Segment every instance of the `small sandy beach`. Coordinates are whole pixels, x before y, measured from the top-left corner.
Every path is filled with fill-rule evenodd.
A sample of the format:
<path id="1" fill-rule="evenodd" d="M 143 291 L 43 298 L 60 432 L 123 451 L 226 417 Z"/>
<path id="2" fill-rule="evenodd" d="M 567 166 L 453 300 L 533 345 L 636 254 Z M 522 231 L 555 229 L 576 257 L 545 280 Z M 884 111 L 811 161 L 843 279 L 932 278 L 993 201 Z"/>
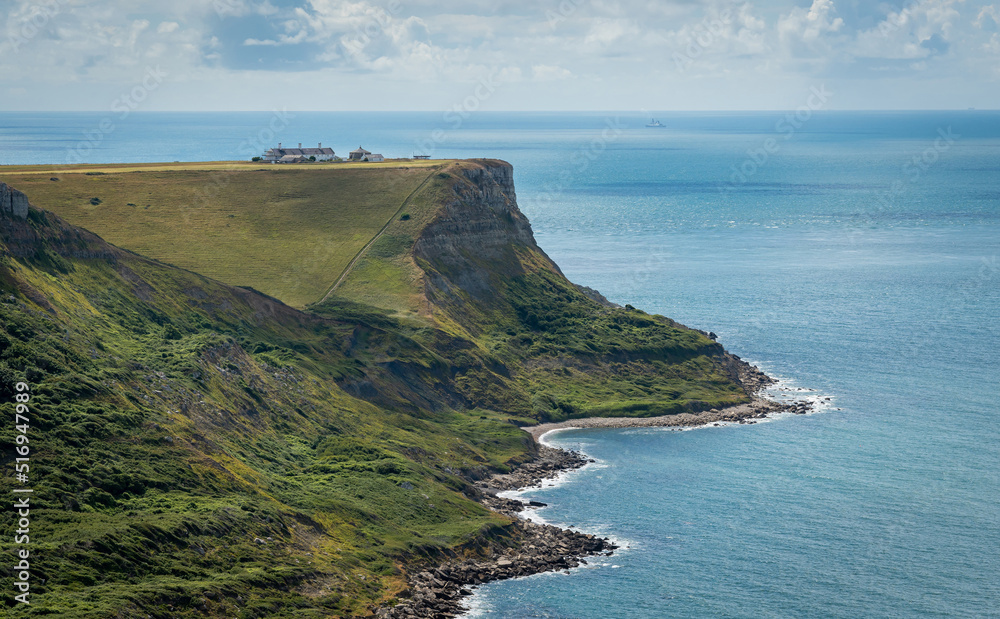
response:
<path id="1" fill-rule="evenodd" d="M 524 428 L 537 442 L 541 436 L 552 430 L 572 428 L 630 428 L 653 427 L 689 427 L 724 422 L 738 422 L 765 417 L 769 414 L 780 412 L 803 412 L 801 403 L 793 405 L 782 404 L 764 399 L 756 398 L 749 403 L 721 409 L 715 409 L 698 413 L 685 413 L 647 418 L 585 418 L 568 420 L 563 422 L 541 424 L 537 426 Z"/>

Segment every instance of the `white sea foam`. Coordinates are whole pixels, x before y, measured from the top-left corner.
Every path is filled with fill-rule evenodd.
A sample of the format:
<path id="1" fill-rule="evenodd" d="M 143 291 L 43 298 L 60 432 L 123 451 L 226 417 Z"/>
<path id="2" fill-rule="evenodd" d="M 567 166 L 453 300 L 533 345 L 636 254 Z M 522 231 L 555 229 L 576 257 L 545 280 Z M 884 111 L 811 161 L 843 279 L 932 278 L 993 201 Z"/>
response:
<path id="1" fill-rule="evenodd" d="M 493 611 L 493 608 L 488 597 L 483 595 L 477 591 L 477 587 L 468 587 L 473 591 L 473 595 L 466 597 L 461 601 L 461 605 L 465 608 L 465 612 L 457 616 L 463 619 L 477 619 L 491 615 Z"/>
<path id="2" fill-rule="evenodd" d="M 583 428 L 573 427 L 566 427 L 562 428 L 558 428 L 550 430 L 542 434 L 536 441 L 540 444 L 549 447 L 557 447 L 550 442 L 550 435 L 557 433 L 564 432 L 570 430 L 578 430 Z"/>
<path id="3" fill-rule="evenodd" d="M 604 569 L 617 569 L 623 566 L 607 560 L 599 561 L 602 556 L 584 558 L 589 562 L 573 568 L 562 570 L 556 570 L 532 574 L 507 580 L 510 581 L 519 581 L 531 579 L 566 578 L 571 577 L 576 573 L 583 570 Z M 471 590 L 474 594 L 463 599 L 461 604 L 467 609 L 457 618 L 462 619 L 477 619 L 494 615 L 495 610 L 488 596 L 484 594 L 480 586 L 466 587 Z"/>
<path id="4" fill-rule="evenodd" d="M 532 500 L 526 497 L 538 492 L 560 487 L 573 482 L 581 475 L 588 474 L 607 468 L 609 464 L 602 460 L 591 458 L 584 450 L 586 444 L 578 443 L 571 445 L 563 445 L 562 448 L 571 448 L 579 452 L 589 459 L 595 459 L 579 468 L 559 472 L 556 476 L 543 480 L 542 485 L 522 489 L 499 492 L 498 497 L 521 501 Z M 563 522 L 549 520 L 546 516 L 546 512 L 550 511 L 550 507 L 526 507 L 518 516 L 533 523 L 556 526 L 580 533 L 590 534 L 607 539 L 618 547 L 616 554 L 636 547 L 636 543 L 631 540 L 616 536 L 614 532 L 601 525 L 573 526 Z"/>
<path id="5" fill-rule="evenodd" d="M 560 471 L 555 476 L 543 479 L 539 485 L 532 486 L 516 490 L 510 490 L 497 493 L 501 498 L 520 500 L 523 496 L 537 492 L 541 490 L 547 490 L 560 487 L 574 481 L 578 476 L 602 469 L 607 468 L 608 464 L 602 461 L 597 460 L 575 469 Z"/>
<path id="6" fill-rule="evenodd" d="M 777 382 L 764 389 L 762 393 L 766 398 L 783 403 L 807 401 L 812 408 L 806 415 L 828 412 L 836 408 L 836 399 L 835 395 L 823 392 L 812 388 L 800 386 L 795 379 L 771 374 L 772 373 L 764 371 L 774 378 Z M 795 415 L 790 413 L 782 413 L 769 416 L 778 419 Z"/>
<path id="7" fill-rule="evenodd" d="M 795 379 L 776 375 L 764 370 L 770 376 L 778 381 L 763 390 L 759 395 L 780 403 L 807 402 L 812 406 L 805 415 L 813 415 L 842 409 L 836 407 L 836 399 L 834 395 L 811 388 L 799 386 Z M 728 421 L 719 421 L 706 424 L 690 426 L 682 426 L 606 428 L 617 430 L 627 435 L 642 434 L 653 432 L 682 432 L 740 425 L 749 425 Z M 539 439 L 539 443 L 552 447 L 559 447 L 550 441 L 555 433 L 584 429 L 577 427 L 565 427 L 547 431 Z M 767 423 L 803 415 L 793 413 L 770 413 L 767 417 L 753 420 L 753 424 Z M 747 361 L 753 365 L 761 367 L 757 362 Z"/>
<path id="8" fill-rule="evenodd" d="M 810 388 L 799 386 L 794 379 L 768 374 L 775 378 L 776 383 L 763 390 L 761 395 L 769 399 L 783 403 L 807 401 L 813 406 L 807 415 L 830 411 L 834 409 L 836 401 L 835 396 Z M 640 547 L 635 541 L 619 537 L 600 526 L 574 527 L 561 522 L 550 521 L 544 516 L 550 507 L 529 507 L 520 513 L 521 517 L 534 523 L 551 525 L 606 538 L 618 547 L 615 551 L 616 557 Z M 591 473 L 609 466 L 606 462 L 596 459 L 582 467 L 560 472 L 553 477 L 542 480 L 541 485 L 517 490 L 497 493 L 500 497 L 518 500 L 537 492 L 559 487 L 577 480 L 580 475 Z M 461 615 L 460 619 L 477 619 L 493 616 L 494 612 L 488 597 L 482 594 L 476 587 L 472 587 L 474 594 L 462 600 L 468 611 Z M 539 437 L 538 442 L 544 446 L 578 451 L 589 459 L 594 459 L 586 453 L 586 442 L 579 441 L 553 442 L 557 434 L 580 429 L 575 426 L 550 430 Z M 696 426 L 620 428 L 626 434 L 639 434 L 653 432 L 682 432 L 740 425 L 736 422 L 719 422 Z M 570 573 L 586 569 L 621 569 L 622 565 L 610 562 L 605 556 L 587 557 L 587 563 L 571 569 Z M 753 420 L 758 424 L 799 416 L 793 413 L 774 413 L 765 418 Z M 565 570 L 534 574 L 519 578 L 548 578 L 565 576 Z"/>

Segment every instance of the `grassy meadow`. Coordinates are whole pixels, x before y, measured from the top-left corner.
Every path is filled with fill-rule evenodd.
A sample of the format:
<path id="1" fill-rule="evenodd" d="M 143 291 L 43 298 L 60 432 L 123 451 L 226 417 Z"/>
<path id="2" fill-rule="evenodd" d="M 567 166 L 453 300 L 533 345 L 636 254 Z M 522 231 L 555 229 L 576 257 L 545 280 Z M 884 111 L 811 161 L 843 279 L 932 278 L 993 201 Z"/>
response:
<path id="1" fill-rule="evenodd" d="M 349 163 L 284 166 L 231 162 L 176 164 L 77 166 L 66 168 L 51 166 L 7 166 L 0 168 L 0 180 L 29 194 L 33 204 L 50 211 L 122 248 L 235 285 L 252 287 L 297 308 L 321 300 L 362 248 L 397 214 L 410 194 L 447 162 L 410 162 L 374 164 Z"/>

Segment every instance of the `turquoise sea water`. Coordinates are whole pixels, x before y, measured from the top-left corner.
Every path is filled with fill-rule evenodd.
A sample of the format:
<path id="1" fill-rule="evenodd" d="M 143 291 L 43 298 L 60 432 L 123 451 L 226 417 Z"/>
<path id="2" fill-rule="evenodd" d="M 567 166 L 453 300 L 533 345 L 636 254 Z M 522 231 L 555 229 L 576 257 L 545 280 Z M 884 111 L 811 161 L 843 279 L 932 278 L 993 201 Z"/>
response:
<path id="1" fill-rule="evenodd" d="M 455 125 L 440 114 L 296 114 L 272 141 L 323 143 L 343 153 L 358 146 L 393 157 L 426 151 L 441 157 L 497 156 L 514 164 L 520 206 L 532 221 L 539 243 L 574 281 L 597 288 L 611 298 L 717 333 L 726 347 L 785 381 L 782 387 L 832 400 L 820 413 L 752 425 L 690 430 L 574 430 L 549 436 L 552 443 L 585 450 L 600 463 L 527 495 L 550 504 L 530 517 L 614 537 L 629 547 L 584 569 L 486 585 L 478 589 L 471 616 L 509 618 L 810 617 L 1000 617 L 1000 405 L 1000 112 L 909 113 L 819 113 L 796 128 L 780 124 L 784 114 L 661 114 L 666 129 L 645 129 L 646 118 L 627 114 L 479 114 Z M 91 162 L 244 158 L 240 145 L 267 128 L 273 114 L 134 114 L 84 153 L 82 132 L 99 125 L 103 115 L 0 114 L 0 163 L 62 163 L 74 153 Z"/>

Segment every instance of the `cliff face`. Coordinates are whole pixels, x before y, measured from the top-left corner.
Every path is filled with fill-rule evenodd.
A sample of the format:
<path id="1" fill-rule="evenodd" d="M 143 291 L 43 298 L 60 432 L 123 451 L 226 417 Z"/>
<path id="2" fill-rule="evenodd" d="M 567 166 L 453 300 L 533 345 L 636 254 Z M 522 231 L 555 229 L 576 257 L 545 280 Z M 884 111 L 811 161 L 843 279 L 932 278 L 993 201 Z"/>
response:
<path id="1" fill-rule="evenodd" d="M 25 194 L 8 186 L 7 184 L 0 182 L 0 215 L 9 216 L 18 219 L 26 219 L 28 212 L 28 200 Z"/>
<path id="2" fill-rule="evenodd" d="M 117 251 L 97 236 L 85 230 L 71 226 L 50 212 L 29 209 L 29 202 L 26 194 L 0 181 L 0 240 L 6 247 L 6 253 L 17 258 L 40 256 L 47 252 L 63 257 L 76 258 L 97 258 L 112 259 L 117 255 Z"/>
<path id="3" fill-rule="evenodd" d="M 700 410 L 742 402 L 747 397 L 723 348 L 705 335 L 663 317 L 613 305 L 597 292 L 571 283 L 535 241 L 530 224 L 517 206 L 512 166 L 502 161 L 476 160 L 457 163 L 438 176 L 448 177 L 450 186 L 414 244 L 412 254 L 423 275 L 423 293 L 433 309 L 433 315 L 461 326 L 468 337 L 492 353 L 527 396 L 517 409 L 542 420 L 600 415 L 617 416 L 643 416 Z"/>
<path id="4" fill-rule="evenodd" d="M 38 238 L 27 221 L 28 211 L 28 201 L 26 195 L 4 183 L 0 182 L 0 240 L 7 246 L 10 253 L 16 256 L 23 256 L 30 255 L 34 252 Z"/>
<path id="5" fill-rule="evenodd" d="M 454 298 L 464 292 L 481 301 L 488 301 L 496 294 L 498 279 L 523 275 L 531 268 L 522 261 L 529 254 L 536 258 L 534 268 L 544 268 L 561 275 L 559 269 L 536 244 L 530 224 L 517 205 L 511 164 L 499 161 L 480 161 L 474 166 L 455 169 L 454 198 L 442 206 L 434 220 L 424 228 L 413 248 L 414 255 L 425 269 L 428 285 L 425 292 L 432 302 Z"/>

